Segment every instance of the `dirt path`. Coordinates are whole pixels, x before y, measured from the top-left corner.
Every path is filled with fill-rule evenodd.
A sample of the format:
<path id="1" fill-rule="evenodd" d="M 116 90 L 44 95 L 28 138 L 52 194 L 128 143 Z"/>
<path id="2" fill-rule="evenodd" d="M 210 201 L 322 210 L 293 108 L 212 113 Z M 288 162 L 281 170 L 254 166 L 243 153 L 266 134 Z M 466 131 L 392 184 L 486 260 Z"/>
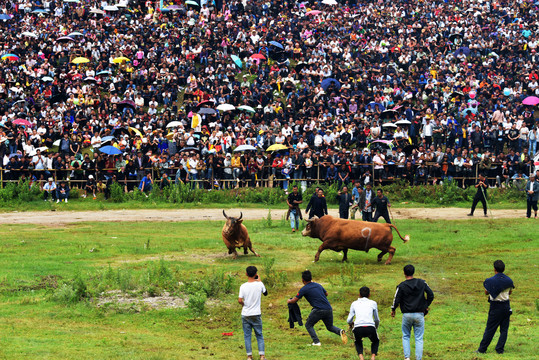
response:
<path id="1" fill-rule="evenodd" d="M 188 221 L 211 220 L 223 220 L 222 209 L 194 209 L 166 210 L 155 209 L 151 210 L 118 210 L 96 211 L 76 211 L 48 212 L 44 211 L 34 212 L 17 212 L 1 213 L 0 218 L 0 224 L 18 224 L 57 225 L 90 221 L 100 222 L 137 221 Z M 469 219 L 466 215 L 469 209 L 455 208 L 397 208 L 392 210 L 392 214 L 395 219 L 411 219 L 456 220 Z M 268 209 L 236 209 L 226 210 L 228 216 L 238 216 L 242 210 L 244 219 L 254 220 L 266 218 L 268 214 Z M 492 218 L 496 219 L 507 218 L 523 218 L 526 210 L 492 210 Z M 286 214 L 286 210 L 271 210 L 272 220 L 279 220 Z M 480 208 L 476 213 L 474 219 L 485 219 Z M 329 209 L 330 215 L 338 216 L 338 209 Z"/>

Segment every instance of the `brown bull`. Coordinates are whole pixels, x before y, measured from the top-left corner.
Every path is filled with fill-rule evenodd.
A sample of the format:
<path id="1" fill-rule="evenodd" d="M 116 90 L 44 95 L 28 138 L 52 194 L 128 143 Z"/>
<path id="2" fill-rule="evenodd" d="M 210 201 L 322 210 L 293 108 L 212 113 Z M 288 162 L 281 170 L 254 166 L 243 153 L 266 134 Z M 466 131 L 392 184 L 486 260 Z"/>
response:
<path id="1" fill-rule="evenodd" d="M 346 261 L 348 249 L 358 250 L 367 252 L 373 248 L 379 249 L 381 252 L 378 256 L 379 263 L 385 254 L 389 252 L 389 257 L 385 264 L 390 264 L 396 249 L 390 245 L 393 241 L 392 228 L 396 230 L 399 236 L 405 243 L 409 241 L 409 236 L 407 235 L 403 238 L 396 227 L 391 224 L 366 222 L 333 218 L 332 216 L 326 215 L 321 218 L 315 217 L 307 221 L 307 227 L 302 231 L 302 235 L 320 239 L 323 242 L 315 256 L 315 261 L 319 260 L 320 255 L 323 250 L 328 249 L 336 251 L 343 251 L 344 256 L 342 261 Z"/>
<path id="2" fill-rule="evenodd" d="M 236 259 L 238 254 L 237 253 L 236 248 L 240 248 L 243 247 L 244 253 L 245 255 L 248 254 L 248 249 L 255 255 L 259 257 L 260 255 L 253 250 L 252 246 L 248 232 L 246 228 L 242 223 L 242 212 L 239 218 L 231 217 L 227 216 L 223 209 L 223 214 L 227 220 L 223 227 L 222 234 L 223 240 L 225 244 L 228 249 L 228 254 L 233 254 L 233 258 Z"/>

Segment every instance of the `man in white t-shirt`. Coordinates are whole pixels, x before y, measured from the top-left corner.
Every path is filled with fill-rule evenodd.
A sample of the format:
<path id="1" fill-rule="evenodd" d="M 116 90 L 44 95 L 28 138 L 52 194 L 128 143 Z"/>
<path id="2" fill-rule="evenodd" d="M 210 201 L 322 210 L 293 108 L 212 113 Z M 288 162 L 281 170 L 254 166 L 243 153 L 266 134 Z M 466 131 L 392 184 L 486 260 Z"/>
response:
<path id="1" fill-rule="evenodd" d="M 370 289 L 364 286 L 359 290 L 360 297 L 351 304 L 350 312 L 346 322 L 353 328 L 355 340 L 355 346 L 360 360 L 364 360 L 363 353 L 363 345 L 362 338 L 368 337 L 371 341 L 371 360 L 374 360 L 378 352 L 379 340 L 376 329 L 378 328 L 379 322 L 377 303 L 374 301 L 369 299 L 370 293 Z"/>
<path id="2" fill-rule="evenodd" d="M 265 349 L 264 340 L 262 332 L 261 307 L 261 295 L 267 296 L 267 291 L 257 274 L 257 268 L 254 266 L 250 266 L 246 268 L 246 273 L 248 280 L 246 283 L 242 284 L 240 288 L 238 301 L 242 306 L 242 321 L 247 359 L 253 359 L 252 354 L 251 338 L 252 330 L 254 330 L 258 345 L 259 354 L 261 360 L 265 360 Z"/>

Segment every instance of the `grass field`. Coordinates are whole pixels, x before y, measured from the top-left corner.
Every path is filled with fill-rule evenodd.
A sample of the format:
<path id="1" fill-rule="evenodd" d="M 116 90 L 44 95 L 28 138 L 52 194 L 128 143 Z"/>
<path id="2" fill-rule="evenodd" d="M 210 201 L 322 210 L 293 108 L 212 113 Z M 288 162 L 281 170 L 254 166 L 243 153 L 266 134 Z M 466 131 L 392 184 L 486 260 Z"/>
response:
<path id="1" fill-rule="evenodd" d="M 303 327 L 288 329 L 286 299 L 294 295 L 301 285 L 299 272 L 308 268 L 329 293 L 337 326 L 344 327 L 350 304 L 356 299 L 359 287 L 366 285 L 372 289 L 372 299 L 378 302 L 381 318 L 379 359 L 402 359 L 400 317 L 390 318 L 390 306 L 395 287 L 403 279 L 402 268 L 407 262 L 416 265 L 417 277 L 426 279 L 436 295 L 426 322 L 424 359 L 501 359 L 490 346 L 489 354 L 477 356 L 471 352 L 477 348 L 486 322 L 488 306 L 481 282 L 492 275 L 492 262 L 498 258 L 506 261 L 506 273 L 513 278 L 516 288 L 512 296 L 513 313 L 504 359 L 536 359 L 534 340 L 539 336 L 537 324 L 539 301 L 537 294 L 539 222 L 525 219 L 439 222 L 412 220 L 398 220 L 399 231 L 411 235 L 411 241 L 405 245 L 395 236 L 396 253 L 392 266 L 376 263 L 377 252 L 349 252 L 349 264 L 341 264 L 340 254 L 329 251 L 322 253 L 320 263 L 312 263 L 319 241 L 290 233 L 288 225 L 281 220 L 245 221 L 256 249 L 263 257 L 241 256 L 235 261 L 228 257 L 220 235 L 223 222 L 161 223 L 86 223 L 60 227 L 17 225 L 0 227 L 0 359 L 245 359 L 237 293 L 240 284 L 245 281 L 244 268 L 256 264 L 270 294 L 262 302 L 267 359 L 356 359 L 353 343 L 343 346 L 338 337 L 326 331 L 321 323 L 316 328 L 323 345 L 319 348 L 309 348 L 310 339 Z M 194 306 L 151 310 L 146 306 L 113 303 L 98 307 L 97 302 L 112 291 L 122 289 L 140 300 L 149 293 L 155 296 L 166 291 Z M 299 302 L 305 320 L 310 309 L 304 299 Z M 204 314 L 195 311 L 204 302 L 205 294 L 209 294 Z M 222 332 L 233 332 L 233 336 L 223 336 Z"/>

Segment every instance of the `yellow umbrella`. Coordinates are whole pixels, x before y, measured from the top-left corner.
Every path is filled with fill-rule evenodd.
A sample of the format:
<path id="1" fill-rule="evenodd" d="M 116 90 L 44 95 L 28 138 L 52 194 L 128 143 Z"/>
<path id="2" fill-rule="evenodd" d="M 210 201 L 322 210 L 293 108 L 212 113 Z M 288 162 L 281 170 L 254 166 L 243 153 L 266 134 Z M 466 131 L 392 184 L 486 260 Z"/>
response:
<path id="1" fill-rule="evenodd" d="M 168 134 L 164 137 L 168 140 L 172 140 L 174 135 L 174 133 L 170 133 Z"/>
<path id="2" fill-rule="evenodd" d="M 74 58 L 71 62 L 74 64 L 79 64 L 91 62 L 90 61 L 88 58 L 82 57 L 78 57 Z"/>
<path id="3" fill-rule="evenodd" d="M 142 133 L 137 129 L 132 127 L 128 127 L 128 131 L 131 132 L 135 133 L 135 135 L 137 135 L 141 137 L 142 137 Z"/>
<path id="4" fill-rule="evenodd" d="M 284 145 L 280 144 L 274 144 L 272 145 L 266 149 L 266 151 L 270 151 L 287 150 L 288 148 L 288 147 Z"/>
<path id="5" fill-rule="evenodd" d="M 123 57 L 118 57 L 113 59 L 112 62 L 117 64 L 119 63 L 128 62 L 131 60 L 126 57 L 125 57 L 121 56 Z"/>

